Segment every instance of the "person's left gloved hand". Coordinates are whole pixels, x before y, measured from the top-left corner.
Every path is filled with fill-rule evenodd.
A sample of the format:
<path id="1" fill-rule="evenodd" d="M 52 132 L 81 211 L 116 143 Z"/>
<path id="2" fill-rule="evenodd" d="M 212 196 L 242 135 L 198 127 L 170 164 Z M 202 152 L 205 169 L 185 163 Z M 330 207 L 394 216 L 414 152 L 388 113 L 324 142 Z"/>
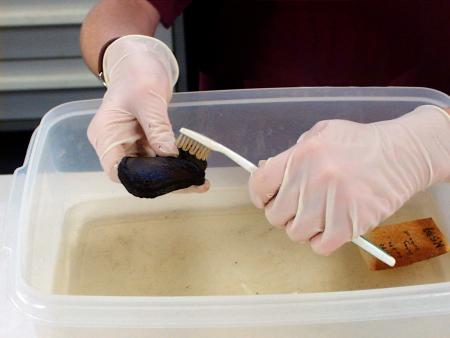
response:
<path id="1" fill-rule="evenodd" d="M 415 111 L 393 120 L 367 124 L 363 124 L 341 120 L 321 121 L 300 137 L 296 145 L 275 157 L 264 162 L 252 175 L 249 182 L 249 190 L 252 201 L 258 208 L 265 208 L 266 217 L 273 225 L 283 227 L 291 239 L 301 242 L 309 241 L 314 251 L 320 254 L 329 254 L 348 241 L 369 231 L 397 210 L 416 193 L 436 183 L 450 178 L 450 117 L 445 111 L 437 107 L 428 105 L 419 107 Z"/>

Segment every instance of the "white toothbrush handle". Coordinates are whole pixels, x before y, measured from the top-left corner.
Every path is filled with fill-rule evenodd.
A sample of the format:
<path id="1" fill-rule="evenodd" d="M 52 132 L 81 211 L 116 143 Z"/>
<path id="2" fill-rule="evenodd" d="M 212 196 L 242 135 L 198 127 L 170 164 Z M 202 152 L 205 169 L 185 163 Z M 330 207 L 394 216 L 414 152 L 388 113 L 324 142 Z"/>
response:
<path id="1" fill-rule="evenodd" d="M 357 238 L 352 240 L 353 243 L 359 246 L 359 247 L 378 259 L 386 264 L 391 267 L 395 266 L 396 262 L 395 258 L 390 255 L 372 243 L 368 240 L 361 236 Z"/>
<path id="2" fill-rule="evenodd" d="M 355 244 L 370 254 L 383 262 L 389 266 L 393 267 L 396 262 L 395 258 L 391 256 L 377 246 L 372 243 L 363 237 L 361 236 L 351 241 Z M 226 156 L 232 160 L 247 171 L 253 173 L 257 168 L 255 165 L 243 157 L 226 147 L 223 152 Z"/>
<path id="3" fill-rule="evenodd" d="M 250 173 L 253 173 L 257 168 L 257 166 L 252 163 L 245 158 L 228 148 L 224 147 L 222 153 L 232 160 L 244 169 Z"/>
<path id="4" fill-rule="evenodd" d="M 254 164 L 227 147 L 201 134 L 191 130 L 185 128 L 181 128 L 180 133 L 185 135 L 206 147 L 212 150 L 220 152 L 232 160 L 240 166 L 250 173 L 252 173 L 258 168 Z M 390 266 L 395 266 L 395 259 L 384 251 L 361 236 L 351 241 L 362 249 L 366 251 L 386 264 Z"/>

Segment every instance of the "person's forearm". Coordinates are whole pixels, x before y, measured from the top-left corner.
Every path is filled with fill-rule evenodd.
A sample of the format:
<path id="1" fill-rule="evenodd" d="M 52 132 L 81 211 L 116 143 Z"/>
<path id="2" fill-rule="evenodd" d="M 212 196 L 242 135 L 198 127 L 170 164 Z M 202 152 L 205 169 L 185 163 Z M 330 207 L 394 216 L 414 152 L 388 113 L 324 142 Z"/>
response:
<path id="1" fill-rule="evenodd" d="M 160 19 L 158 11 L 146 0 L 102 0 L 92 9 L 85 19 L 82 26 L 80 37 L 80 42 L 82 54 L 85 62 L 91 71 L 98 75 L 98 60 L 100 51 L 104 44 L 114 38 L 131 34 L 139 34 L 153 36 Z"/>

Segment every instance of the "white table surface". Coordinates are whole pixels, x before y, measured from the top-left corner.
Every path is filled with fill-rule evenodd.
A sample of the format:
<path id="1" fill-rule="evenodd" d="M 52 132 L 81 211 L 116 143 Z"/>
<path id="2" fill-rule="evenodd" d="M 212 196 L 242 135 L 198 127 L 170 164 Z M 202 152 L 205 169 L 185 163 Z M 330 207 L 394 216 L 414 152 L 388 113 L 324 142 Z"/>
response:
<path id="1" fill-rule="evenodd" d="M 24 320 L 6 298 L 5 290 L 6 286 L 5 271 L 5 255 L 0 253 L 0 338 L 36 338 L 30 323 Z M 0 236 L 2 233 L 3 221 L 10 188 L 12 181 L 12 175 L 0 175 Z"/>

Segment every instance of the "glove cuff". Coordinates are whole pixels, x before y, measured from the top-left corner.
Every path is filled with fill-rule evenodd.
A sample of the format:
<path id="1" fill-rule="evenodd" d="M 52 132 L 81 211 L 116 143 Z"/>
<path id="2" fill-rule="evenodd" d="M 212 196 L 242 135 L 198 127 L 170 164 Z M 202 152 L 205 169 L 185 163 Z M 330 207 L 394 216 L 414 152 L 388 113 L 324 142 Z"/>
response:
<path id="1" fill-rule="evenodd" d="M 449 113 L 442 108 L 438 106 L 434 105 L 424 105 L 417 107 L 416 110 L 423 109 L 433 109 L 439 112 L 444 115 L 444 117 L 448 119 L 448 122 L 450 122 L 450 113 Z"/>
<path id="2" fill-rule="evenodd" d="M 427 159 L 429 163 L 431 177 L 428 186 L 432 184 L 450 179 L 450 117 L 448 113 L 440 107 L 433 105 L 423 105 L 418 107 L 413 111 L 399 118 L 410 131 L 411 138 L 414 139 L 423 151 L 423 157 Z"/>
<path id="3" fill-rule="evenodd" d="M 177 61 L 174 55 L 168 46 L 158 39 L 152 37 L 141 35 L 126 35 L 115 40 L 107 47 L 102 61 L 103 69 L 103 77 L 107 86 L 109 85 L 111 72 L 114 70 L 115 65 L 119 63 L 126 54 L 136 52 L 143 52 L 148 53 L 148 55 L 155 58 L 164 66 L 172 87 L 174 86 L 178 79 L 179 73 L 179 69 Z"/>

